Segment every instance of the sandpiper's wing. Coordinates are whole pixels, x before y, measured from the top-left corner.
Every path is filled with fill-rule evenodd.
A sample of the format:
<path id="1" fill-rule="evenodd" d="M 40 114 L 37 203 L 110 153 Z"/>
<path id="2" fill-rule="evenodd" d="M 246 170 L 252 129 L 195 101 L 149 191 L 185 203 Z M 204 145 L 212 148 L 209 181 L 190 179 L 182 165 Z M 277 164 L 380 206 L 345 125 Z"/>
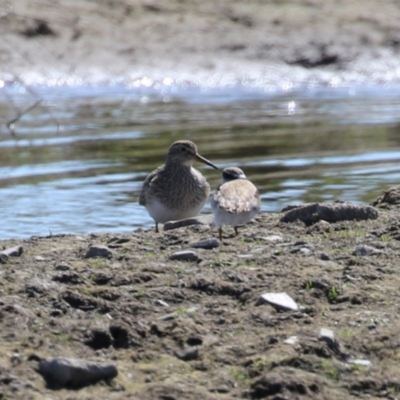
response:
<path id="1" fill-rule="evenodd" d="M 213 202 L 228 212 L 238 214 L 254 210 L 258 210 L 260 207 L 260 196 L 257 189 L 250 181 L 243 179 L 237 179 L 232 181 L 227 182 L 220 186 L 216 193 L 213 196 Z"/>
<path id="2" fill-rule="evenodd" d="M 146 195 L 149 191 L 151 187 L 154 183 L 157 178 L 159 173 L 164 167 L 164 164 L 153 171 L 148 175 L 143 183 L 139 198 L 139 204 L 142 205 L 146 205 L 146 199 L 147 201 Z"/>

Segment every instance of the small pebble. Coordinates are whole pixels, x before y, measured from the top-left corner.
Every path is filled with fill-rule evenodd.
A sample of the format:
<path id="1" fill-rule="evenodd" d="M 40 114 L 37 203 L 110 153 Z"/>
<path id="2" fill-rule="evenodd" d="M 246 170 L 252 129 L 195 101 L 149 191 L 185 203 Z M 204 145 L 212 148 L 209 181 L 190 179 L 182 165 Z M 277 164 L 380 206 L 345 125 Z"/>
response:
<path id="1" fill-rule="evenodd" d="M 90 246 L 85 256 L 85 258 L 101 257 L 106 258 L 110 258 L 113 256 L 113 252 L 106 246 L 97 245 L 93 245 L 91 246 Z"/>
<path id="2" fill-rule="evenodd" d="M 299 341 L 297 336 L 292 336 L 288 338 L 283 342 L 286 344 L 294 345 L 295 344 L 299 342 L 297 341 Z"/>
<path id="3" fill-rule="evenodd" d="M 325 253 L 320 253 L 319 258 L 324 261 L 329 261 L 331 259 L 329 255 Z"/>
<path id="4" fill-rule="evenodd" d="M 262 237 L 261 239 L 268 242 L 273 243 L 278 243 L 283 241 L 283 238 L 281 236 L 277 235 L 269 235 L 271 236 Z"/>
<path id="5" fill-rule="evenodd" d="M 166 302 L 160 299 L 158 299 L 157 302 L 159 304 L 166 307 L 169 307 L 169 304 Z"/>
<path id="6" fill-rule="evenodd" d="M 346 360 L 348 363 L 358 365 L 367 367 L 371 367 L 372 365 L 371 361 L 367 359 L 355 359 L 351 358 Z"/>
<path id="7" fill-rule="evenodd" d="M 328 341 L 328 340 L 332 342 L 335 341 L 335 335 L 333 331 L 329 329 L 325 328 L 321 328 L 319 334 L 319 339 L 322 340 Z"/>
<path id="8" fill-rule="evenodd" d="M 71 269 L 72 268 L 68 265 L 63 263 L 59 263 L 61 264 L 57 264 L 54 268 L 56 269 L 54 270 L 63 271 L 67 271 Z"/>
<path id="9" fill-rule="evenodd" d="M 370 246 L 364 245 L 360 245 L 362 246 L 357 246 L 355 250 L 354 250 L 352 254 L 356 256 L 366 256 L 378 254 L 383 252 L 382 251 Z"/>
<path id="10" fill-rule="evenodd" d="M 176 318 L 178 314 L 175 312 L 168 314 L 158 317 L 157 320 L 164 321 L 172 320 L 172 319 Z"/>
<path id="11" fill-rule="evenodd" d="M 213 238 L 214 239 L 207 239 L 196 242 L 191 244 L 190 246 L 194 248 L 211 249 L 219 247 L 219 242 L 217 239 Z"/>
<path id="12" fill-rule="evenodd" d="M 302 255 L 306 256 L 310 256 L 312 253 L 313 252 L 309 249 L 305 247 L 301 248 L 299 251 Z"/>
<path id="13" fill-rule="evenodd" d="M 196 359 L 199 357 L 199 352 L 197 348 L 186 348 L 188 349 L 184 349 L 177 351 L 174 352 L 175 356 L 180 359 L 184 361 L 188 361 Z"/>
<path id="14" fill-rule="evenodd" d="M 325 328 L 321 328 L 320 330 L 318 339 L 327 343 L 328 347 L 336 353 L 343 357 L 347 356 L 341 351 L 339 342 L 336 340 L 334 332 L 332 330 Z"/>
<path id="15" fill-rule="evenodd" d="M 188 226 L 195 225 L 210 225 L 214 222 L 213 216 L 211 213 L 210 215 L 206 215 L 198 216 L 193 218 L 189 218 L 175 221 L 170 221 L 164 224 L 163 228 L 165 232 L 166 231 Z"/>
<path id="16" fill-rule="evenodd" d="M 172 254 L 169 258 L 170 260 L 185 261 L 197 261 L 200 259 L 194 251 L 187 250 L 183 250 L 185 251 L 180 251 Z"/>

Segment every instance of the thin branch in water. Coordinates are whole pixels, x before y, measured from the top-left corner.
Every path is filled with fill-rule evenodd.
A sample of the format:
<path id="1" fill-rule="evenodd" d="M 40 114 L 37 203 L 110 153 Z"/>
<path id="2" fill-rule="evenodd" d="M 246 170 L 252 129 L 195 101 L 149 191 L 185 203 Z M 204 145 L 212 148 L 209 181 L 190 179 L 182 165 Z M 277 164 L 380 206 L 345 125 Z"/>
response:
<path id="1" fill-rule="evenodd" d="M 16 116 L 6 123 L 6 126 L 12 135 L 15 136 L 16 134 L 14 127 L 15 123 L 19 121 L 22 117 L 28 113 L 37 106 L 43 102 L 43 98 L 32 88 L 27 85 L 21 80 L 19 76 L 14 75 L 14 81 L 17 82 L 26 89 L 27 92 L 37 99 L 35 102 L 27 108 L 23 110 L 18 110 Z M 61 124 L 54 116 L 49 108 L 45 106 L 43 106 L 56 126 L 57 128 L 57 135 L 61 129 Z M 7 96 L 11 98 L 11 102 L 12 100 L 11 96 Z M 15 105 L 13 106 L 18 108 Z"/>
<path id="2" fill-rule="evenodd" d="M 24 115 L 28 113 L 38 105 L 42 102 L 43 99 L 39 98 L 41 99 L 37 99 L 34 104 L 33 104 L 24 110 L 18 112 L 16 116 L 12 119 L 6 123 L 6 125 L 10 132 L 12 136 L 15 136 L 16 135 L 14 127 L 15 123 L 19 121 Z"/>

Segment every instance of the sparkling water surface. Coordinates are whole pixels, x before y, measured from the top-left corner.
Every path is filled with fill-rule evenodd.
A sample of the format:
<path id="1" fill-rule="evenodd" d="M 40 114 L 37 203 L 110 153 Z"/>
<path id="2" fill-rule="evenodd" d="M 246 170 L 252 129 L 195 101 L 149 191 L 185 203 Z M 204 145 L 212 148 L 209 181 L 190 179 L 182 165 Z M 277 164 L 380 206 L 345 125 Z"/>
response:
<path id="1" fill-rule="evenodd" d="M 2 121 L 0 133 L 0 183 L 1 215 L 0 238 L 22 238 L 37 235 L 110 231 L 117 233 L 152 226 L 153 222 L 144 209 L 138 205 L 138 197 L 142 182 L 148 173 L 164 162 L 168 147 L 174 140 L 189 139 L 196 143 L 200 153 L 221 168 L 231 165 L 240 166 L 260 190 L 263 211 L 277 211 L 289 204 L 340 199 L 356 202 L 368 202 L 375 198 L 385 189 L 400 182 L 400 86 L 387 84 L 377 85 L 354 84 L 341 87 L 304 85 L 266 85 L 229 83 L 224 85 L 204 86 L 192 83 L 181 84 L 165 79 L 160 81 L 87 85 L 54 84 L 25 86 L 5 81 L 0 90 L 0 114 Z M 196 163 L 214 190 L 219 185 L 221 172 Z M 20 111 L 24 115 L 8 128 L 7 123 L 17 116 Z M 40 103 L 26 113 L 22 112 L 40 99 Z M 212 212 L 208 204 L 203 212 Z"/>

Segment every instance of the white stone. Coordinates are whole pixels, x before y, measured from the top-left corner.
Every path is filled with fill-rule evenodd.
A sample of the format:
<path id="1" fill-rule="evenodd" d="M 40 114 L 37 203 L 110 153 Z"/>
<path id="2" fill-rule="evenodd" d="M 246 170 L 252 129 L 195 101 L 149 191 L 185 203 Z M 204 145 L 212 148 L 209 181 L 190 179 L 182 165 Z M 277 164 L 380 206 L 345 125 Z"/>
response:
<path id="1" fill-rule="evenodd" d="M 270 236 L 262 237 L 261 239 L 268 242 L 273 243 L 278 243 L 283 241 L 283 238 L 281 236 L 277 235 L 268 235 Z"/>
<path id="2" fill-rule="evenodd" d="M 261 299 L 271 304 L 279 307 L 284 309 L 293 310 L 298 310 L 298 306 L 296 302 L 287 294 L 283 292 L 281 293 L 266 293 L 262 295 L 261 294 Z"/>
<path id="3" fill-rule="evenodd" d="M 371 367 L 372 365 L 371 361 L 367 359 L 348 359 L 347 361 L 348 363 L 358 365 L 367 367 Z"/>
<path id="4" fill-rule="evenodd" d="M 283 342 L 286 344 L 294 345 L 295 344 L 299 342 L 297 341 L 299 341 L 297 336 L 292 336 L 288 338 Z"/>

